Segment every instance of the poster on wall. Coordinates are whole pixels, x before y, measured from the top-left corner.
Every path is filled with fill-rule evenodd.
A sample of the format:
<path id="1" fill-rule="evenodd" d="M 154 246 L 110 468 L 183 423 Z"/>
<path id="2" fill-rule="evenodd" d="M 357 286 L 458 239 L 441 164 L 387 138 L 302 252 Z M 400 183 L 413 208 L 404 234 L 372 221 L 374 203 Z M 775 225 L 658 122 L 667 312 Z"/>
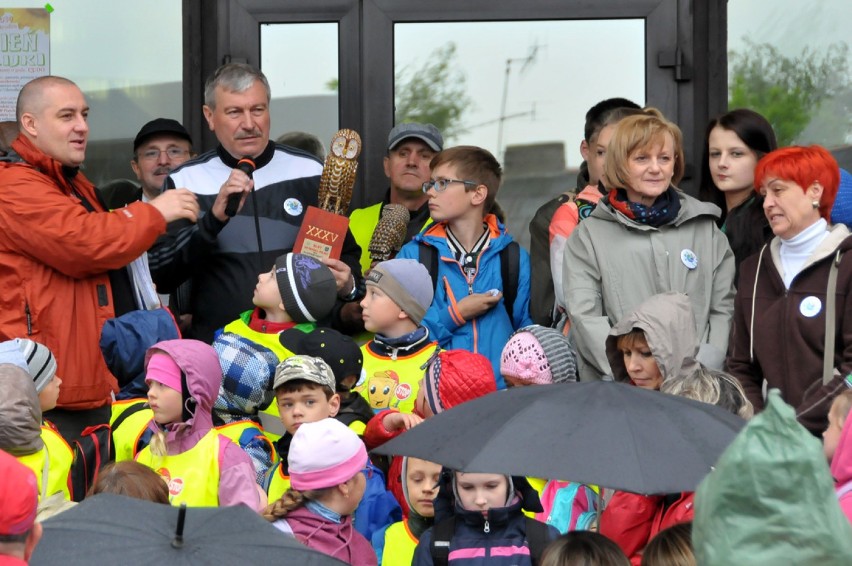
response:
<path id="1" fill-rule="evenodd" d="M 49 32 L 50 14 L 45 8 L 0 8 L 0 121 L 8 121 L 15 120 L 15 107 L 18 94 L 23 85 L 35 78 L 49 74 L 50 67 Z"/>

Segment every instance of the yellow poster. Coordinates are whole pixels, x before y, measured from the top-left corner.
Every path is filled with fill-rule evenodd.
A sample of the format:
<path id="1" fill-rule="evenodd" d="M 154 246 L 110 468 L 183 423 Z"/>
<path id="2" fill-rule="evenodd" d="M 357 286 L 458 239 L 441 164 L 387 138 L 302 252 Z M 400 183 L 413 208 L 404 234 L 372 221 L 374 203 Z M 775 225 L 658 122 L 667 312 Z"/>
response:
<path id="1" fill-rule="evenodd" d="M 48 11 L 43 8 L 0 8 L 0 121 L 15 120 L 15 106 L 18 93 L 24 84 L 35 78 L 49 74 L 50 70 L 49 30 L 50 18 Z"/>

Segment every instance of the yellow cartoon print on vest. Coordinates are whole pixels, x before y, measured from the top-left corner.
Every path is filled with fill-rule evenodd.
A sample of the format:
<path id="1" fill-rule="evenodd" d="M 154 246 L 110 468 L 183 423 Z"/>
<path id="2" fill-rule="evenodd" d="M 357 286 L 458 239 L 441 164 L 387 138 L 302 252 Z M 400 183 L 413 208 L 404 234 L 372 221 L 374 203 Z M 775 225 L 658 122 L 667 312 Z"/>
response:
<path id="1" fill-rule="evenodd" d="M 383 409 L 390 408 L 395 390 L 399 383 L 399 376 L 392 370 L 375 372 L 369 381 L 368 387 L 369 403 L 375 409 Z"/>

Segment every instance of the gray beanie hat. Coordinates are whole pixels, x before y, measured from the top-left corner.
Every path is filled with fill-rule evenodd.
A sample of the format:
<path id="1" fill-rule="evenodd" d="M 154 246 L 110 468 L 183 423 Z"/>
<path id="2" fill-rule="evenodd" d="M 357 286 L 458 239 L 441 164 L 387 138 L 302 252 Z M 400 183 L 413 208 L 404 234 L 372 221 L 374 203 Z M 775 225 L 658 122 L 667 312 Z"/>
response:
<path id="1" fill-rule="evenodd" d="M 336 301 L 337 291 L 335 279 L 332 270 L 313 257 L 297 253 L 288 253 L 276 258 L 274 270 L 285 311 L 296 323 L 314 322 L 329 315 Z"/>
<path id="2" fill-rule="evenodd" d="M 376 286 L 390 298 L 415 324 L 419 325 L 432 302 L 434 294 L 432 279 L 426 267 L 416 260 L 410 259 L 393 259 L 376 264 L 366 276 L 366 284 Z"/>
<path id="3" fill-rule="evenodd" d="M 57 364 L 55 358 L 50 350 L 42 344 L 28 339 L 17 339 L 20 350 L 26 361 L 28 366 L 28 372 L 31 376 L 35 385 L 37 393 L 40 393 L 50 382 L 55 376 L 57 369 Z"/>

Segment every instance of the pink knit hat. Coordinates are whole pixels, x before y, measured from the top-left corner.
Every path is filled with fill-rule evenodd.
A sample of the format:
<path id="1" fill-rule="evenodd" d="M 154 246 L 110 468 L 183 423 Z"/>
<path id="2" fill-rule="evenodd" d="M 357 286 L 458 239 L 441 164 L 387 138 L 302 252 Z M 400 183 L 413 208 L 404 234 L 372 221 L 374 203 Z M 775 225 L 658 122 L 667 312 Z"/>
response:
<path id="1" fill-rule="evenodd" d="M 576 381 L 576 362 L 574 350 L 567 338 L 557 330 L 537 325 L 531 325 L 518 330 L 510 338 L 502 351 L 500 368 L 501 374 L 529 384 L 541 385 L 571 381 Z"/>
<path id="2" fill-rule="evenodd" d="M 183 389 L 181 379 L 181 369 L 173 359 L 167 354 L 161 351 L 155 351 L 150 357 L 146 366 L 146 375 L 145 380 L 146 384 L 150 381 L 155 381 L 176 391 L 183 393 Z"/>
<path id="3" fill-rule="evenodd" d="M 321 489 L 336 486 L 352 478 L 367 465 L 367 453 L 363 443 L 356 433 L 335 418 L 327 418 L 316 422 L 302 424 L 297 430 L 292 439 L 288 456 L 288 466 L 292 488 L 300 491 Z"/>

